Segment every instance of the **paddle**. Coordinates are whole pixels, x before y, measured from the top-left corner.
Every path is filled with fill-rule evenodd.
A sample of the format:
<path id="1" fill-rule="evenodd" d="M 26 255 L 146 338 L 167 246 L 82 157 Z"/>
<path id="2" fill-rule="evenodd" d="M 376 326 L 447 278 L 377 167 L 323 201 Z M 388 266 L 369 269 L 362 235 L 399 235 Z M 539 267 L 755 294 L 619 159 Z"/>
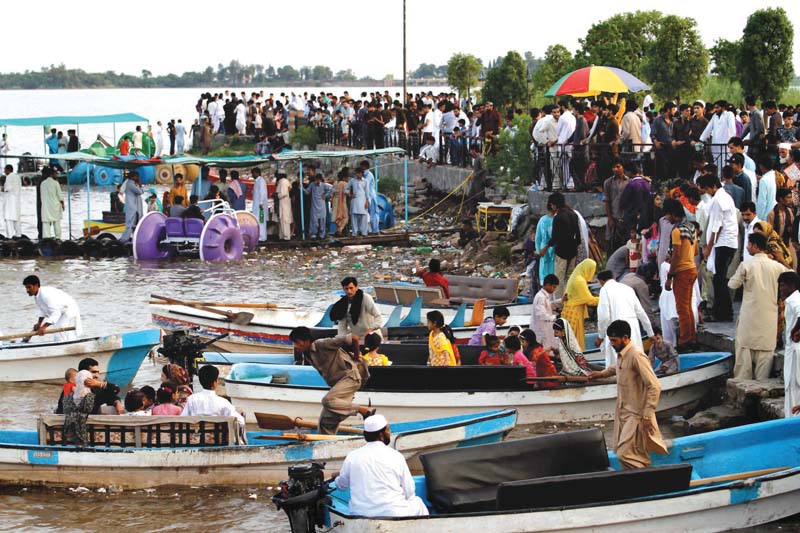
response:
<path id="1" fill-rule="evenodd" d="M 529 382 L 546 381 L 572 382 L 579 383 L 588 383 L 588 376 L 575 376 L 555 375 L 557 376 L 539 377 L 528 377 L 524 378 Z"/>
<path id="2" fill-rule="evenodd" d="M 169 304 L 177 305 L 181 305 L 194 308 L 208 312 L 225 316 L 232 322 L 237 325 L 248 325 L 253 319 L 255 314 L 247 312 L 239 312 L 235 313 L 230 311 L 225 311 L 216 309 L 202 305 L 173 299 L 157 295 L 151 294 L 151 298 L 161 300 Z"/>
<path id="3" fill-rule="evenodd" d="M 256 412 L 255 417 L 260 428 L 274 430 L 289 430 L 297 428 L 317 428 L 317 423 L 310 421 L 303 420 L 302 418 L 292 418 L 288 416 L 277 414 L 260 413 Z M 359 435 L 363 434 L 363 430 L 359 428 L 355 428 L 346 426 L 339 426 L 338 431 L 344 433 L 357 434 Z"/>
<path id="4" fill-rule="evenodd" d="M 261 309 L 284 309 L 293 310 L 298 309 L 294 306 L 279 306 L 278 304 L 270 303 L 265 303 L 261 304 L 255 303 L 238 303 L 216 302 L 207 302 L 191 301 L 186 304 L 220 307 L 233 307 L 238 308 Z M 149 303 L 158 305 L 164 303 L 163 301 L 155 300 L 150 300 Z"/>
<path id="5" fill-rule="evenodd" d="M 0 341 L 13 340 L 15 339 L 28 338 L 38 335 L 38 333 L 34 332 L 25 332 L 27 333 L 22 333 L 3 336 L 0 336 Z M 57 333 L 75 330 L 75 327 L 68 327 L 62 328 L 47 329 L 44 334 L 48 334 Z"/>
<path id="6" fill-rule="evenodd" d="M 320 441 L 343 440 L 356 438 L 354 436 L 326 435 L 295 433 L 285 433 L 281 435 L 259 435 L 254 438 L 261 440 L 288 440 L 311 441 Z"/>
<path id="7" fill-rule="evenodd" d="M 715 483 L 739 480 L 766 475 L 790 469 L 793 467 L 786 466 L 780 467 L 749 471 L 701 479 L 691 480 L 690 483 L 690 487 L 696 487 Z"/>

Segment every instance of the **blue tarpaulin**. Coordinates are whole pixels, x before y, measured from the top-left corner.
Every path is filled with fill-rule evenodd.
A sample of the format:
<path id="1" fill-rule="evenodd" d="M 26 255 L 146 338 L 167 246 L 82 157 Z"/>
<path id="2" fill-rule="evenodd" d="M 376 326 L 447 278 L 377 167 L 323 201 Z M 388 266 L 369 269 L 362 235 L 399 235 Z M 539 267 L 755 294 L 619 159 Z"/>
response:
<path id="1" fill-rule="evenodd" d="M 122 114 L 99 115 L 57 116 L 36 117 L 22 118 L 0 118 L 0 126 L 42 126 L 84 124 L 109 123 L 142 122 L 150 122 L 146 118 L 134 113 L 120 113 Z"/>

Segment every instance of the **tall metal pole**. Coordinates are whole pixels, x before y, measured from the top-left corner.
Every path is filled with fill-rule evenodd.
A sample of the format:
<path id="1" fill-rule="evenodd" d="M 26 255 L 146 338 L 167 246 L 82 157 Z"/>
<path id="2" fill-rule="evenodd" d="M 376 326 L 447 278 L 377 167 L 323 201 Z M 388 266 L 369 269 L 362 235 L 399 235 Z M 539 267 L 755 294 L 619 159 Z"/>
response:
<path id="1" fill-rule="evenodd" d="M 406 63 L 407 59 L 406 36 L 406 0 L 403 0 L 403 93 L 401 101 L 404 107 L 407 105 L 407 65 Z"/>

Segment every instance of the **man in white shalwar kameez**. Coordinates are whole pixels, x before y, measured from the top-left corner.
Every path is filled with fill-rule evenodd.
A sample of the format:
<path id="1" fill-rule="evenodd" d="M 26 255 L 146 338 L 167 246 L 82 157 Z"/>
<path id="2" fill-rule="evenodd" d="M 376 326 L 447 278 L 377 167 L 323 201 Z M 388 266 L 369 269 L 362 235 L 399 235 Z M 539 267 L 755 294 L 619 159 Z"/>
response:
<path id="1" fill-rule="evenodd" d="M 138 172 L 131 171 L 123 184 L 122 190 L 125 194 L 125 230 L 119 241 L 124 243 L 131 240 L 136 226 L 143 216 L 144 211 L 142 201 L 143 191 L 139 177 Z"/>
<path id="2" fill-rule="evenodd" d="M 759 219 L 764 221 L 768 220 L 768 216 L 777 203 L 776 198 L 777 191 L 776 176 L 772 166 L 771 156 L 765 155 L 758 161 L 758 167 L 761 177 L 758 183 L 758 188 L 756 204 L 756 213 Z"/>
<path id="3" fill-rule="evenodd" d="M 792 407 L 800 404 L 800 332 L 798 327 L 800 319 L 800 277 L 794 272 L 784 272 L 778 276 L 778 288 L 780 297 L 784 300 L 785 310 L 785 347 L 783 367 L 783 372 L 785 391 L 785 398 L 784 413 L 785 419 L 793 416 Z"/>
<path id="4" fill-rule="evenodd" d="M 365 445 L 348 453 L 344 461 L 340 472 L 335 481 L 337 488 L 350 491 L 349 510 L 352 515 L 371 517 L 388 517 L 427 516 L 429 512 L 423 501 L 415 493 L 415 484 L 403 455 L 391 447 L 391 431 L 384 416 L 379 414 L 368 417 L 364 422 L 364 431 Z"/>
<path id="5" fill-rule="evenodd" d="M 542 283 L 542 287 L 534 298 L 530 327 L 535 334 L 538 342 L 546 349 L 559 347 L 553 332 L 553 324 L 558 317 L 555 309 L 561 305 L 561 299 L 554 299 L 553 295 L 557 289 L 559 282 L 558 278 L 553 274 L 547 274 Z"/>
<path id="6" fill-rule="evenodd" d="M 28 295 L 33 297 L 39 311 L 39 318 L 33 329 L 38 335 L 43 335 L 49 327 L 58 328 L 75 327 L 73 331 L 55 333 L 52 338 L 52 342 L 63 342 L 77 340 L 82 331 L 79 307 L 73 298 L 63 291 L 54 287 L 42 286 L 39 278 L 34 275 L 29 275 L 22 281 Z"/>
<path id="7" fill-rule="evenodd" d="M 279 204 L 278 208 L 279 228 L 278 236 L 280 240 L 290 240 L 291 236 L 291 226 L 293 218 L 290 194 L 290 184 L 288 178 L 284 175 L 279 176 L 276 187 L 276 193 Z"/>
<path id="8" fill-rule="evenodd" d="M 235 121 L 236 128 L 239 135 L 244 135 L 246 132 L 246 124 L 247 110 L 244 102 L 240 100 L 234 110 L 236 120 Z"/>
<path id="9" fill-rule="evenodd" d="M 268 208 L 268 196 L 267 183 L 259 168 L 252 168 L 251 175 L 255 178 L 252 196 L 252 212 L 258 221 L 259 227 L 259 241 L 267 241 L 267 222 L 269 217 Z"/>
<path id="10" fill-rule="evenodd" d="M 42 234 L 43 238 L 61 238 L 61 222 L 63 215 L 64 206 L 63 197 L 60 185 L 52 175 L 45 177 L 40 186 L 41 206 Z"/>
<path id="11" fill-rule="evenodd" d="M 164 131 L 163 126 L 161 121 L 157 121 L 157 125 L 155 133 L 155 152 L 153 157 L 160 158 L 163 152 L 164 142 Z"/>
<path id="12" fill-rule="evenodd" d="M 599 335 L 596 341 L 596 346 L 601 346 L 601 351 L 604 355 L 606 368 L 616 365 L 617 353 L 611 345 L 605 333 L 609 325 L 616 320 L 622 320 L 630 324 L 631 328 L 630 340 L 643 350 L 643 345 L 640 324 L 644 325 L 645 331 L 649 336 L 653 336 L 653 328 L 647 315 L 633 289 L 628 286 L 614 281 L 611 271 L 603 271 L 596 276 L 602 287 L 599 294 L 600 301 L 597 308 L 598 326 Z"/>
<path id="13" fill-rule="evenodd" d="M 733 113 L 727 110 L 727 103 L 724 101 L 719 101 L 714 104 L 714 114 L 706 127 L 700 136 L 699 140 L 704 143 L 707 143 L 710 136 L 712 145 L 711 152 L 713 156 L 714 162 L 718 167 L 718 177 L 721 176 L 722 169 L 729 154 L 727 145 L 731 137 L 736 136 L 736 121 Z"/>
<path id="14" fill-rule="evenodd" d="M 13 172 L 13 167 L 7 164 L 4 169 L 5 179 L 3 190 L 4 217 L 6 225 L 6 237 L 19 237 L 22 235 L 21 230 L 20 214 L 21 202 L 21 179 L 19 175 Z"/>

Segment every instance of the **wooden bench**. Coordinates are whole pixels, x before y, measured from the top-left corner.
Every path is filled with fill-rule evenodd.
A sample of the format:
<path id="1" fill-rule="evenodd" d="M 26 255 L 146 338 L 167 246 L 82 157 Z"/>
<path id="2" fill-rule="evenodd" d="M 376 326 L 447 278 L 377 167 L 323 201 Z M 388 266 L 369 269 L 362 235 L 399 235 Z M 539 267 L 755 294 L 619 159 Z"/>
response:
<path id="1" fill-rule="evenodd" d="M 373 288 L 376 296 L 375 300 L 382 303 L 411 306 L 418 296 L 422 298 L 423 305 L 435 305 L 444 299 L 444 295 L 440 287 L 428 287 L 420 285 L 382 284 L 375 284 Z"/>
<path id="2" fill-rule="evenodd" d="M 230 446 L 242 443 L 240 438 L 238 422 L 235 417 L 209 416 L 141 416 L 113 415 L 90 415 L 87 421 L 88 445 L 99 447 L 140 448 L 204 447 L 215 446 Z M 38 435 L 40 445 L 65 445 L 63 433 L 64 415 L 41 415 L 38 421 Z"/>

